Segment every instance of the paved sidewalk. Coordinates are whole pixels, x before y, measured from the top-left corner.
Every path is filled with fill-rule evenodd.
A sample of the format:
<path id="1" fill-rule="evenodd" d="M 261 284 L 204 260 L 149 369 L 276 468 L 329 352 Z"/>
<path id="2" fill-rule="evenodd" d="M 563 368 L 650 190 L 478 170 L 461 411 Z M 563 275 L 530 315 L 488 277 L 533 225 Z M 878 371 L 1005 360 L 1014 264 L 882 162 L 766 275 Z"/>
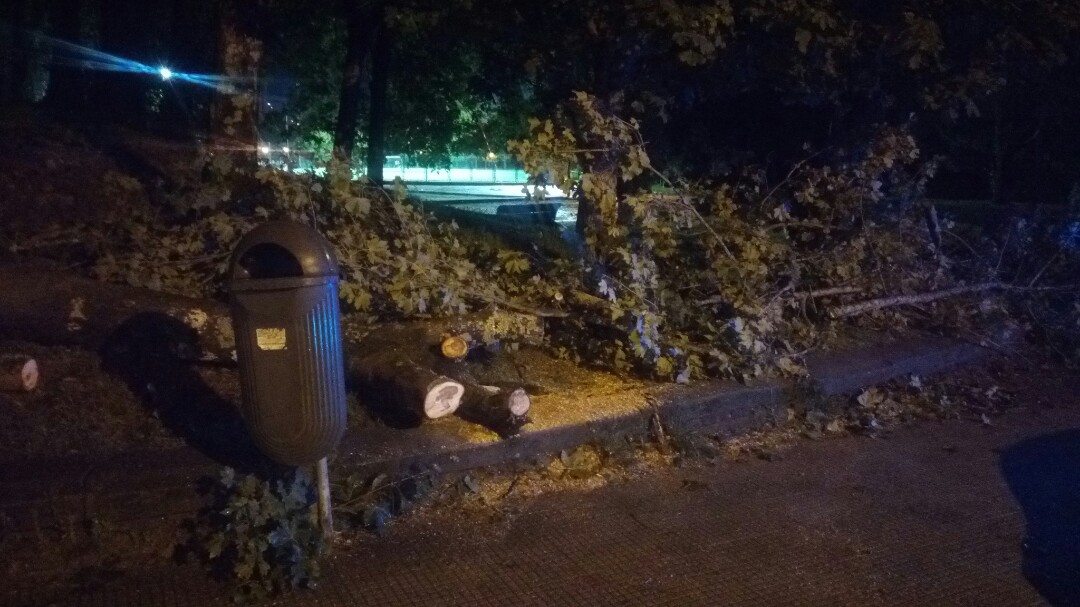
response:
<path id="1" fill-rule="evenodd" d="M 921 423 L 880 439 L 861 437 L 798 443 L 778 461 L 755 460 L 700 467 L 663 469 L 647 477 L 586 492 L 560 492 L 525 501 L 520 514 L 493 522 L 433 511 L 398 521 L 385 538 L 371 538 L 334 559 L 318 591 L 298 593 L 278 602 L 284 605 L 458 605 L 462 606 L 533 605 L 1080 605 L 1080 397 L 1071 377 L 1032 381 L 1031 393 L 1018 395 L 1022 406 L 985 425 L 977 420 Z M 101 589 L 64 597 L 62 605 L 205 605 L 228 602 L 226 596 L 194 569 L 176 568 L 128 576 Z"/>

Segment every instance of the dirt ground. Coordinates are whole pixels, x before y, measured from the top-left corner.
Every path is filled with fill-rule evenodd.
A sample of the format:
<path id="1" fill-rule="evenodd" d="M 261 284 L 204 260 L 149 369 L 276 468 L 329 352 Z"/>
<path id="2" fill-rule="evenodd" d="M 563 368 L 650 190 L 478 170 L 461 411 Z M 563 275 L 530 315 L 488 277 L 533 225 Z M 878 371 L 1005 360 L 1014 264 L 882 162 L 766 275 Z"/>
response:
<path id="1" fill-rule="evenodd" d="M 30 393 L 0 393 L 0 460 L 68 455 L 72 454 L 103 455 L 141 448 L 164 449 L 183 445 L 182 439 L 171 432 L 157 415 L 140 403 L 132 391 L 120 379 L 101 372 L 101 359 L 92 353 L 72 348 L 51 348 L 28 343 L 0 342 L 0 354 L 25 354 L 36 358 L 43 373 L 39 389 Z"/>
<path id="2" fill-rule="evenodd" d="M 109 372 L 98 354 L 74 348 L 50 347 L 29 343 L 0 341 L 0 354 L 23 354 L 35 357 L 43 374 L 39 389 L 30 393 L 0 393 L 0 462 L 31 458 L 76 455 L 99 457 L 131 451 L 163 451 L 185 445 L 200 446 L 216 434 L 225 435 L 239 430 L 236 413 L 240 403 L 240 387 L 235 368 L 181 364 L 168 367 L 172 372 L 153 385 L 131 385 L 122 373 Z M 556 359 L 539 350 L 526 348 L 515 352 L 505 352 L 479 363 L 469 363 L 470 372 L 480 381 L 493 384 L 516 383 L 523 386 L 547 408 L 571 408 L 578 405 L 573 396 L 576 391 L 613 392 L 640 386 L 641 382 L 620 379 L 605 373 L 593 372 Z M 351 394 L 348 403 L 348 429 L 353 430 L 380 423 L 378 411 L 370 409 Z"/>

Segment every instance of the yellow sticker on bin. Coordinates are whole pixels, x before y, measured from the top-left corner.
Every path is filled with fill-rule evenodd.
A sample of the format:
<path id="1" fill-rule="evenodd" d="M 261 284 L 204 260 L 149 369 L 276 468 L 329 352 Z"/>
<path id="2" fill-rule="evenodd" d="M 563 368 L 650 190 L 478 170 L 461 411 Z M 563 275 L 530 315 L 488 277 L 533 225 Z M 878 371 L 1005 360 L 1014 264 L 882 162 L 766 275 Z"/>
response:
<path id="1" fill-rule="evenodd" d="M 286 330 L 283 328 L 256 328 L 256 338 L 258 347 L 262 350 L 271 351 L 284 350 L 286 347 Z"/>

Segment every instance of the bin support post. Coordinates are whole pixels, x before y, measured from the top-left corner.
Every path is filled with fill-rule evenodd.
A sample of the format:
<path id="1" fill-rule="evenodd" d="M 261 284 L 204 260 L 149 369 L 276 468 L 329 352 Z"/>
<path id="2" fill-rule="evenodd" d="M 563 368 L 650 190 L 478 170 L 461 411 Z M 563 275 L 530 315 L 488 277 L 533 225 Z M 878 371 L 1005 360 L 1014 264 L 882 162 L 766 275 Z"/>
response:
<path id="1" fill-rule="evenodd" d="M 322 529 L 324 538 L 328 541 L 332 539 L 333 529 L 331 503 L 331 496 L 328 473 L 327 458 L 324 457 L 316 463 L 317 501 L 319 524 Z"/>

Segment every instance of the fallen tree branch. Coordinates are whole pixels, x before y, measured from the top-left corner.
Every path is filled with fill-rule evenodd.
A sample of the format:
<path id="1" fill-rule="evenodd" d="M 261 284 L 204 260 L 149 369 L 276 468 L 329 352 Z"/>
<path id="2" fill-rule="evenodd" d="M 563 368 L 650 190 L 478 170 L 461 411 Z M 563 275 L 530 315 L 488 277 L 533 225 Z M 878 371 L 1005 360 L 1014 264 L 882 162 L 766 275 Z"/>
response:
<path id="1" fill-rule="evenodd" d="M 859 287 L 852 287 L 833 287 L 808 291 L 793 293 L 789 296 L 793 298 L 810 299 L 814 299 L 842 295 L 862 293 L 864 290 Z M 712 305 L 725 302 L 727 298 L 718 295 L 705 299 L 700 302 L 701 305 Z"/>
<path id="2" fill-rule="evenodd" d="M 567 312 L 556 310 L 538 308 L 518 303 L 499 297 L 490 295 L 486 295 L 480 292 L 471 290 L 466 293 L 471 296 L 493 305 L 502 307 L 516 313 L 534 316 L 541 318 L 565 318 L 569 316 Z"/>
<path id="3" fill-rule="evenodd" d="M 1064 291 L 1078 289 L 1080 285 L 1041 287 L 1026 287 L 998 282 L 989 282 L 972 285 L 966 285 L 944 290 L 926 293 L 910 295 L 899 295 L 874 299 L 844 306 L 836 309 L 831 314 L 833 318 L 841 318 L 853 316 L 877 310 L 903 305 L 912 305 L 931 302 L 946 298 L 993 290 L 1002 290 L 1022 292 L 1057 291 Z"/>
<path id="4" fill-rule="evenodd" d="M 813 299 L 841 295 L 862 293 L 864 290 L 859 287 L 835 287 L 820 289 L 802 293 L 798 293 L 795 295 L 802 297 L 807 297 Z"/>
<path id="5" fill-rule="evenodd" d="M 1062 251 L 1060 250 L 1050 259 L 1046 263 L 1032 279 L 1028 285 L 1029 288 L 1034 287 L 1034 286 L 1048 269 L 1049 269 L 1055 260 L 1061 255 Z"/>

